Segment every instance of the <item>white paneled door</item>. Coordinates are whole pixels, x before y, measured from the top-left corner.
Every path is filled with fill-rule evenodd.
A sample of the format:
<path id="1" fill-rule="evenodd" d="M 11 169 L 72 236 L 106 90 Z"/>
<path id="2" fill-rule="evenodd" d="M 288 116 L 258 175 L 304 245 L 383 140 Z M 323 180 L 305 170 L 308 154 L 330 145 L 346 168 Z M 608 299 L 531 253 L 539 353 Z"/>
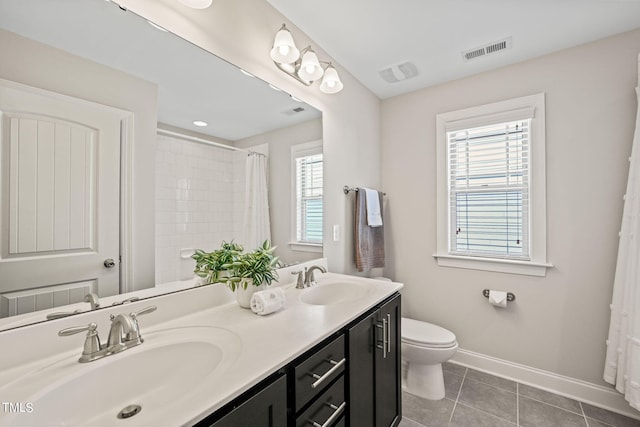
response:
<path id="1" fill-rule="evenodd" d="M 120 164 L 121 122 L 128 113 L 105 106 L 5 81 L 0 81 L 1 148 L 0 153 L 0 294 L 27 289 L 36 292 L 47 287 L 61 288 L 90 283 L 94 292 L 102 296 L 119 293 L 120 271 L 119 237 L 120 233 Z"/>

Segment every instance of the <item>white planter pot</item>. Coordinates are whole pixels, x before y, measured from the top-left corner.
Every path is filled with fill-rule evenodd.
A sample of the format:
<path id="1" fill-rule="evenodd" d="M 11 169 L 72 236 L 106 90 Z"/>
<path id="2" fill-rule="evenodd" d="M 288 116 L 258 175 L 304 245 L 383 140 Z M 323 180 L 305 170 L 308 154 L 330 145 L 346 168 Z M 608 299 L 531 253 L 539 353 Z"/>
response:
<path id="1" fill-rule="evenodd" d="M 250 301 L 252 296 L 254 292 L 260 291 L 266 289 L 265 283 L 258 286 L 254 286 L 252 279 L 243 279 L 238 285 L 236 289 L 236 295 L 237 301 L 240 307 L 245 308 L 250 308 Z M 243 287 L 246 282 L 246 289 Z"/>

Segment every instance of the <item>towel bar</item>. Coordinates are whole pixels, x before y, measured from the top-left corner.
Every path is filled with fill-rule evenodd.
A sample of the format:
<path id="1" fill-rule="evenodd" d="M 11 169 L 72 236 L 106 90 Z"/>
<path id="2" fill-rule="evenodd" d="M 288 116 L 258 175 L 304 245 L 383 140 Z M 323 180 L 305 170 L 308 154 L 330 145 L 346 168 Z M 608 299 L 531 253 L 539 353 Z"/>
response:
<path id="1" fill-rule="evenodd" d="M 350 191 L 357 192 L 358 192 L 358 188 L 356 188 L 350 187 L 345 185 L 343 188 L 343 191 L 346 196 Z M 382 192 L 383 196 L 386 196 L 386 193 Z"/>

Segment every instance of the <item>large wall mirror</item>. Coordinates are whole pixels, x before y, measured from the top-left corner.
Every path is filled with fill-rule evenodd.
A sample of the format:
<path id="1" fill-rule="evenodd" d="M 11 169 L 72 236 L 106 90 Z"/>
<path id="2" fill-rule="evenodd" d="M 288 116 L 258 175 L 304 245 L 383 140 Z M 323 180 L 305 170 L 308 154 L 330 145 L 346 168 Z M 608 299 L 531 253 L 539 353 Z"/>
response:
<path id="1" fill-rule="evenodd" d="M 224 241 L 248 242 L 245 219 L 248 182 L 247 173 L 255 156 L 268 163 L 266 185 L 270 205 L 271 240 L 287 265 L 322 257 L 321 241 L 295 245 L 295 164 L 291 153 L 322 150 L 322 112 L 107 0 L 3 0 L 0 6 L 0 108 L 2 144 L 0 158 L 0 330 L 46 320 L 45 313 L 59 315 L 92 309 L 87 294 L 94 293 L 107 304 L 120 303 L 129 296 L 148 297 L 182 288 L 193 275 L 192 249 L 214 250 Z M 155 223 L 154 241 L 155 280 L 134 281 L 126 272 L 141 261 L 134 256 L 121 257 L 137 231 L 128 219 L 127 203 L 134 206 L 141 189 L 154 200 L 148 220 Z M 310 201 L 308 214 L 318 212 L 318 202 Z M 146 145 L 143 154 L 134 149 Z M 135 179 L 136 186 L 126 187 Z M 315 224 L 321 226 L 321 215 Z"/>

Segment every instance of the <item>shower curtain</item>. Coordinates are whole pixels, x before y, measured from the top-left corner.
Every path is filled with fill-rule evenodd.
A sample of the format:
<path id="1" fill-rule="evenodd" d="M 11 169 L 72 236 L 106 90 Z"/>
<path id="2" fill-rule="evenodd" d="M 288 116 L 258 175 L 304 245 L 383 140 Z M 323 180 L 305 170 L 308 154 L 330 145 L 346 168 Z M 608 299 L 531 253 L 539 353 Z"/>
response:
<path id="1" fill-rule="evenodd" d="M 623 215 L 611 308 L 611 315 L 604 374 L 604 380 L 615 386 L 618 391 L 624 394 L 626 400 L 636 409 L 640 410 L 640 108 L 638 108 Z M 640 103 L 640 86 L 635 91 Z"/>
<path id="2" fill-rule="evenodd" d="M 260 153 L 250 152 L 246 161 L 245 200 L 245 208 L 243 224 L 243 236 L 242 241 L 246 250 L 252 250 L 261 245 L 266 240 L 271 240 L 269 209 L 268 200 L 267 177 L 267 156 Z"/>

